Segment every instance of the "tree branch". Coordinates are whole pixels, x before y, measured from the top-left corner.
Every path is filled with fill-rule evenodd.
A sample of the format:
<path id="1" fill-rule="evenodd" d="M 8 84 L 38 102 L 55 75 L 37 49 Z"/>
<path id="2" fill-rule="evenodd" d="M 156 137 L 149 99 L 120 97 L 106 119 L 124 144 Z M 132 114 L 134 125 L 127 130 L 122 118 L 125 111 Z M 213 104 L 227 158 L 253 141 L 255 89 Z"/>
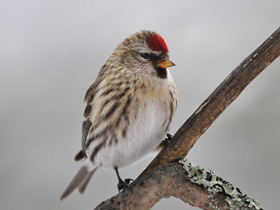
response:
<path id="1" fill-rule="evenodd" d="M 212 171 L 206 171 L 198 166 L 192 164 L 186 161 L 180 161 L 180 163 L 171 163 L 158 168 L 147 174 L 141 177 L 131 184 L 130 189 L 126 189 L 120 193 L 97 206 L 95 210 L 112 209 L 130 210 L 131 209 L 144 210 L 152 208 L 160 199 L 172 196 L 178 198 L 191 205 L 206 210 L 214 210 L 218 209 L 222 210 L 237 209 L 243 209 L 260 210 L 258 202 L 241 193 L 241 192 L 238 188 L 234 188 L 233 185 L 225 181 L 214 172 Z"/>
<path id="2" fill-rule="evenodd" d="M 131 192 L 126 190 L 107 200 L 101 203 L 96 209 L 149 209 L 162 198 L 171 196 L 178 197 L 191 204 L 207 210 L 212 208 L 205 189 L 198 185 L 187 181 L 182 169 L 177 162 L 185 157 L 201 135 L 206 131 L 215 120 L 240 94 L 253 79 L 257 76 L 280 55 L 280 28 L 278 28 L 265 42 L 252 53 L 239 65 L 233 71 L 214 91 L 199 107 L 174 135 L 174 138 L 169 146 L 164 148 L 141 174 L 131 185 Z M 219 198 L 217 198 L 220 209 L 228 209 L 228 205 L 224 202 L 225 196 L 222 194 L 218 194 Z"/>
<path id="3" fill-rule="evenodd" d="M 223 192 L 216 195 L 212 198 L 209 198 L 206 190 L 202 186 L 195 184 L 188 180 L 187 174 L 182 165 L 178 163 L 172 163 L 159 168 L 158 168 L 134 181 L 131 185 L 131 191 L 127 189 L 123 191 L 111 198 L 103 202 L 94 209 L 99 210 L 106 209 L 115 210 L 119 209 L 124 210 L 132 210 L 130 209 L 144 210 L 152 208 L 160 199 L 164 198 L 168 198 L 171 196 L 178 198 L 191 205 L 199 207 L 206 210 L 211 210 L 216 209 L 209 204 L 214 200 L 218 206 L 222 209 L 229 209 L 229 205 L 225 201 L 226 196 Z"/>

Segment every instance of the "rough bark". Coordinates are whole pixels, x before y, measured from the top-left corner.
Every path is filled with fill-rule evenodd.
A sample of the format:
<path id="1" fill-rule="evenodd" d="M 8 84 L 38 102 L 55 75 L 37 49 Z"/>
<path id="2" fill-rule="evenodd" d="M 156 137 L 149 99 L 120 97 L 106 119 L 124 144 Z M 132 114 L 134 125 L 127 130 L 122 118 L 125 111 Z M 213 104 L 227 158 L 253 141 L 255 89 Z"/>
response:
<path id="1" fill-rule="evenodd" d="M 214 198 L 210 199 L 205 189 L 201 186 L 193 183 L 188 180 L 186 171 L 181 164 L 177 163 L 172 163 L 159 168 L 158 168 L 136 180 L 131 184 L 131 190 L 127 189 L 121 192 L 115 196 L 103 202 L 94 209 L 97 210 L 101 210 L 106 209 L 115 210 L 119 209 L 124 210 L 132 210 L 130 209 L 144 210 L 152 208 L 160 199 L 164 198 L 168 198 L 171 196 L 178 198 L 191 205 L 198 207 L 202 209 L 211 210 L 216 208 L 210 206 L 211 200 L 215 199 L 221 209 L 229 209 L 229 205 L 225 201 L 226 194 L 222 193 L 217 194 Z"/>

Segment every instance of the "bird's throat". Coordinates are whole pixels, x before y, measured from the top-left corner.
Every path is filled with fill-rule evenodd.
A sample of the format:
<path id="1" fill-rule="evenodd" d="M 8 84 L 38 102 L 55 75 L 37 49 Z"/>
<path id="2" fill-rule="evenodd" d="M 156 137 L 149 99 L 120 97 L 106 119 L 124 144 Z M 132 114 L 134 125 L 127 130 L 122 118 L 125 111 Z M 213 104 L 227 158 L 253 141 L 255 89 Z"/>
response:
<path id="1" fill-rule="evenodd" d="M 167 70 L 163 68 L 156 67 L 157 76 L 162 79 L 166 79 L 167 77 Z"/>

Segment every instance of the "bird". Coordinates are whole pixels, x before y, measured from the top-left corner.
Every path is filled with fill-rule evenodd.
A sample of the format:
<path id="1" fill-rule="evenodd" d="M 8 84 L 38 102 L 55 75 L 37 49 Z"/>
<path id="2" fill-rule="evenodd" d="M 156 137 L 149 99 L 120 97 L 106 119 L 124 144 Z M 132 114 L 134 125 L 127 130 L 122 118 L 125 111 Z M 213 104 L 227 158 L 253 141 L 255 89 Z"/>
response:
<path id="1" fill-rule="evenodd" d="M 115 49 L 102 67 L 94 82 L 87 91 L 84 99 L 86 103 L 83 118 L 82 128 L 81 149 L 74 158 L 75 161 L 83 161 L 82 166 L 60 197 L 61 200 L 65 198 L 76 189 L 81 193 L 83 193 L 91 177 L 98 168 L 110 168 L 115 170 L 118 180 L 117 186 L 119 191 L 125 189 L 132 180 L 130 179 L 121 180 L 118 169 L 125 167 L 134 163 L 153 151 L 159 151 L 161 147 L 161 143 L 169 131 L 171 122 L 177 106 L 177 92 L 175 84 L 168 68 L 175 65 L 169 58 L 169 50 L 165 41 L 158 33 L 148 30 L 142 30 L 133 34 L 120 43 Z"/>

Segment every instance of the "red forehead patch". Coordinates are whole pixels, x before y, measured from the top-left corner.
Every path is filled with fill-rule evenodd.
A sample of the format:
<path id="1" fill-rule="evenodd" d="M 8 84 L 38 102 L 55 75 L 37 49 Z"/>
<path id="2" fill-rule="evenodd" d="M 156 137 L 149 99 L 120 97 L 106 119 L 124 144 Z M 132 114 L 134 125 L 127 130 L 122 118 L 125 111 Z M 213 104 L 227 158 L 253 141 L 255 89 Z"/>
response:
<path id="1" fill-rule="evenodd" d="M 149 48 L 155 51 L 160 51 L 169 52 L 168 48 L 163 38 L 159 35 L 155 33 L 150 36 L 146 38 L 146 41 Z"/>

